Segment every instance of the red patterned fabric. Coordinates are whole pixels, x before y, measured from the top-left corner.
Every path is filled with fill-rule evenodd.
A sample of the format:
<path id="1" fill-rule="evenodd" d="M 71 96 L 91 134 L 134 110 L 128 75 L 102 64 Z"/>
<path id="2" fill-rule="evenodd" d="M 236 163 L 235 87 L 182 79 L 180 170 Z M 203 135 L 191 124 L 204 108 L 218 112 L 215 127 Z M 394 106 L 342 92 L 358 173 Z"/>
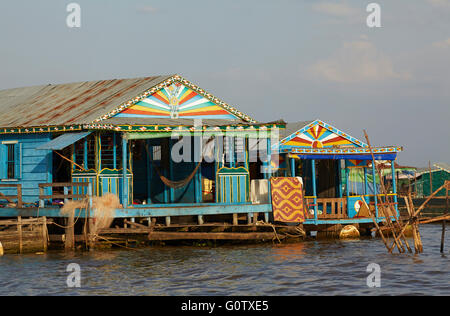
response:
<path id="1" fill-rule="evenodd" d="M 270 179 L 271 183 L 272 209 L 273 211 L 274 221 L 302 223 L 305 219 L 305 207 L 304 203 L 302 185 L 299 179 L 295 177 L 274 177 Z"/>

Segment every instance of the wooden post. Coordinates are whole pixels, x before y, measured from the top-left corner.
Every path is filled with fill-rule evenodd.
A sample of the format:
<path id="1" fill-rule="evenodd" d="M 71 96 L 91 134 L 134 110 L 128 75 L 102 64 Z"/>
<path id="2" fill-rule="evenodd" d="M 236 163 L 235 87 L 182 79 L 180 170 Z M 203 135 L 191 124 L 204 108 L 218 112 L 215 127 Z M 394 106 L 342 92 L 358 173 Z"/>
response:
<path id="1" fill-rule="evenodd" d="M 379 216 L 378 209 L 377 190 L 376 181 L 376 174 L 375 170 L 376 166 L 374 157 L 373 156 L 372 163 L 372 168 L 373 186 L 374 202 L 375 208 L 376 216 L 377 220 Z M 380 180 L 381 182 L 381 177 Z"/>
<path id="2" fill-rule="evenodd" d="M 128 204 L 128 196 L 127 165 L 128 157 L 127 152 L 128 148 L 127 143 L 127 139 L 126 139 L 124 134 L 123 133 L 122 140 L 122 191 L 122 201 L 123 208 L 127 208 Z"/>
<path id="3" fill-rule="evenodd" d="M 73 210 L 69 215 L 66 222 L 65 235 L 65 249 L 68 250 L 73 250 L 74 248 L 75 239 L 74 232 L 74 222 L 75 210 Z"/>
<path id="4" fill-rule="evenodd" d="M 171 220 L 170 216 L 166 216 L 165 218 L 166 224 L 166 226 L 170 226 L 171 224 Z"/>
<path id="5" fill-rule="evenodd" d="M 254 212 L 253 215 L 253 224 L 255 224 L 256 225 L 258 217 L 258 212 Z"/>
<path id="6" fill-rule="evenodd" d="M 199 225 L 203 225 L 204 224 L 204 220 L 202 215 L 198 215 L 198 223 Z"/>
<path id="7" fill-rule="evenodd" d="M 294 158 L 290 158 L 291 175 L 292 177 L 296 177 L 295 163 L 295 159 Z"/>
<path id="8" fill-rule="evenodd" d="M 19 253 L 22 253 L 23 248 L 22 231 L 22 223 L 21 216 L 18 216 L 17 223 L 17 227 L 19 238 Z"/>
<path id="9" fill-rule="evenodd" d="M 43 199 L 39 199 L 39 207 L 41 208 L 45 207 L 45 201 Z M 40 196 L 43 196 L 44 194 L 44 189 L 43 187 L 39 187 L 39 192 Z"/>
<path id="10" fill-rule="evenodd" d="M 429 173 L 430 189 L 430 196 L 433 191 L 432 186 L 432 174 L 431 167 L 431 163 L 429 160 Z"/>
<path id="11" fill-rule="evenodd" d="M 410 205 L 411 214 L 412 214 L 410 218 L 412 219 L 414 226 L 413 226 L 415 229 L 417 241 L 418 253 L 423 252 L 423 245 L 421 239 L 421 237 L 418 224 L 420 224 L 419 223 L 418 219 L 414 216 L 415 210 L 412 198 L 410 194 L 408 195 L 409 207 Z"/>
<path id="12" fill-rule="evenodd" d="M 445 232 L 446 228 L 446 220 L 445 217 L 442 223 L 442 228 L 441 243 L 440 252 L 443 253 L 444 251 Z M 446 189 L 446 210 L 444 214 L 445 215 L 449 214 L 448 213 L 449 205 L 448 196 L 448 192 L 449 190 L 447 186 Z"/>
<path id="13" fill-rule="evenodd" d="M 17 184 L 17 206 L 18 208 L 22 208 L 22 186 L 21 184 Z"/>
<path id="14" fill-rule="evenodd" d="M 147 155 L 147 162 L 146 160 L 147 166 L 147 204 L 151 204 L 151 193 L 152 173 L 152 165 L 153 167 L 152 160 L 152 151 L 153 147 L 150 146 L 150 144 L 149 140 L 146 140 L 146 144 L 145 145 L 147 149 L 146 151 Z"/>
<path id="15" fill-rule="evenodd" d="M 43 249 L 45 253 L 47 250 L 48 235 L 47 228 L 47 221 L 45 216 L 43 216 L 42 219 L 42 229 L 43 245 Z"/>
<path id="16" fill-rule="evenodd" d="M 412 223 L 411 223 L 413 235 L 414 244 L 415 252 L 416 254 L 420 252 L 419 249 L 418 244 L 418 240 L 416 230 L 416 226 L 414 222 Z M 405 196 L 404 198 L 408 213 L 410 217 L 411 220 L 412 218 L 412 212 L 411 207 L 409 203 L 408 197 Z M 409 196 L 410 198 L 410 195 Z"/>
<path id="17" fill-rule="evenodd" d="M 233 215 L 233 225 L 236 225 L 234 226 L 238 225 L 238 215 L 239 214 L 235 213 Z"/>
<path id="18" fill-rule="evenodd" d="M 362 169 L 364 169 L 364 185 L 365 183 L 364 191 L 366 196 L 369 195 L 368 181 L 366 180 L 368 180 L 367 175 L 367 168 L 366 166 Z"/>
<path id="19" fill-rule="evenodd" d="M 393 181 L 392 187 L 393 186 L 394 201 L 395 205 L 394 205 L 397 216 L 399 216 L 398 209 L 398 198 L 397 193 L 398 177 L 396 182 L 394 175 L 396 173 L 395 168 L 395 163 L 393 159 L 391 162 L 392 182 Z"/>
<path id="20" fill-rule="evenodd" d="M 315 161 L 314 159 L 311 159 L 311 167 L 312 185 L 313 190 L 314 208 L 314 215 L 315 223 L 317 226 L 318 216 L 318 212 L 317 197 L 316 180 Z"/>

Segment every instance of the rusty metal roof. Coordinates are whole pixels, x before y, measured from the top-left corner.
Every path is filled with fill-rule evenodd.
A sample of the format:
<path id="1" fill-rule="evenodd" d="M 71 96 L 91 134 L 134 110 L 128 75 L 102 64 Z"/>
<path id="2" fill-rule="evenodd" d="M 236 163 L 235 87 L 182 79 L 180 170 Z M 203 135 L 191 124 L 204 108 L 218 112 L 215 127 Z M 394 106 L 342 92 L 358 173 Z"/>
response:
<path id="1" fill-rule="evenodd" d="M 105 114 L 113 110 L 118 106 L 169 78 L 174 75 L 158 76 L 128 79 L 116 79 L 64 84 L 38 86 L 0 90 L 0 127 L 24 127 L 56 125 L 65 125 L 88 124 Z"/>

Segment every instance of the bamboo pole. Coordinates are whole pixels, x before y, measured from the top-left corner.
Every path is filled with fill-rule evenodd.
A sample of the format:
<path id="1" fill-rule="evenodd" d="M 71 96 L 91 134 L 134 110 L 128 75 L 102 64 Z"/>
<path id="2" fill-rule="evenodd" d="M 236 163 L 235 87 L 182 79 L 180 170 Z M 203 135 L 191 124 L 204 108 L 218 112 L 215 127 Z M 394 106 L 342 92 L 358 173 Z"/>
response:
<path id="1" fill-rule="evenodd" d="M 418 247 L 419 253 L 422 252 L 423 252 L 423 246 L 420 233 L 419 226 L 419 221 L 417 217 L 415 217 L 412 215 L 413 216 L 412 219 L 414 222 L 415 227 L 416 231 L 417 239 L 418 243 Z M 414 209 L 415 209 L 413 201 L 411 196 L 409 195 L 408 197 L 409 201 L 410 209 L 411 207 L 411 212 L 414 213 Z"/>
<path id="2" fill-rule="evenodd" d="M 412 251 L 402 231 L 397 239 L 395 231 L 395 224 L 391 222 L 390 214 L 387 214 L 383 202 L 380 197 L 375 196 L 375 199 L 379 199 L 382 212 L 387 223 L 391 228 L 394 239 L 394 242 L 397 246 L 400 252 L 405 252 L 401 239 L 402 237 L 404 241 L 409 252 L 412 253 Z M 391 208 L 391 204 L 389 202 L 387 193 L 386 189 L 382 180 L 382 176 L 380 171 L 377 167 L 375 163 L 375 159 L 368 135 L 364 129 L 364 133 L 370 152 L 372 157 L 372 161 L 380 179 L 380 186 L 382 193 L 385 197 L 385 203 L 387 203 L 391 209 L 392 213 L 393 214 L 397 224 L 402 228 L 397 217 L 396 210 L 393 208 Z M 374 180 L 374 187 L 376 184 L 375 178 Z M 391 175 L 394 177 L 394 174 Z"/>
<path id="3" fill-rule="evenodd" d="M 427 203 L 441 190 L 448 185 L 447 182 L 446 182 L 429 196 L 419 208 L 414 212 L 413 217 L 417 217 L 417 216 L 424 208 Z M 405 231 L 407 226 L 405 225 L 402 230 L 401 233 L 405 233 L 403 232 Z M 392 250 L 394 247 L 394 243 L 391 247 Z"/>
<path id="4" fill-rule="evenodd" d="M 418 240 L 417 232 L 415 222 L 411 224 L 412 226 L 413 237 L 414 243 L 415 252 L 416 254 L 419 253 Z M 413 214 L 409 202 L 408 197 L 405 196 L 404 198 L 408 213 L 410 217 L 410 219 Z M 409 196 L 410 198 L 410 194 L 409 192 Z"/>
<path id="5" fill-rule="evenodd" d="M 365 200 L 366 199 L 362 199 L 362 201 L 365 205 L 369 211 L 370 217 L 371 215 L 372 220 L 380 235 L 388 251 L 391 253 L 392 251 L 389 246 L 387 241 L 375 218 L 373 214 L 370 210 L 370 209 Z"/>
<path id="6" fill-rule="evenodd" d="M 433 191 L 432 188 L 432 174 L 431 167 L 431 163 L 429 160 L 429 173 L 430 189 L 430 196 Z"/>

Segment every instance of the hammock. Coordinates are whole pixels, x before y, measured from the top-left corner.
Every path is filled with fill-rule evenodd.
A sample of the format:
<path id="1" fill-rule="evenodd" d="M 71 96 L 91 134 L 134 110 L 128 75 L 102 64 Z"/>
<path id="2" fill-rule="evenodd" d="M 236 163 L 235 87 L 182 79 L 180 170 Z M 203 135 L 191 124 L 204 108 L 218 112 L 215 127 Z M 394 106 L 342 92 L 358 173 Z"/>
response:
<path id="1" fill-rule="evenodd" d="M 148 150 L 148 146 L 144 146 L 147 152 L 148 157 L 150 157 L 152 164 L 154 167 L 159 177 L 164 184 L 169 187 L 175 189 L 181 188 L 185 186 L 190 182 L 197 172 L 203 160 L 204 152 L 202 152 L 202 156 L 200 160 L 191 174 L 183 180 L 173 181 L 162 175 L 161 171 L 157 165 L 152 162 L 154 162 L 152 156 L 153 155 L 150 155 Z M 209 143 L 214 139 L 210 138 L 206 143 L 205 145 Z"/>

